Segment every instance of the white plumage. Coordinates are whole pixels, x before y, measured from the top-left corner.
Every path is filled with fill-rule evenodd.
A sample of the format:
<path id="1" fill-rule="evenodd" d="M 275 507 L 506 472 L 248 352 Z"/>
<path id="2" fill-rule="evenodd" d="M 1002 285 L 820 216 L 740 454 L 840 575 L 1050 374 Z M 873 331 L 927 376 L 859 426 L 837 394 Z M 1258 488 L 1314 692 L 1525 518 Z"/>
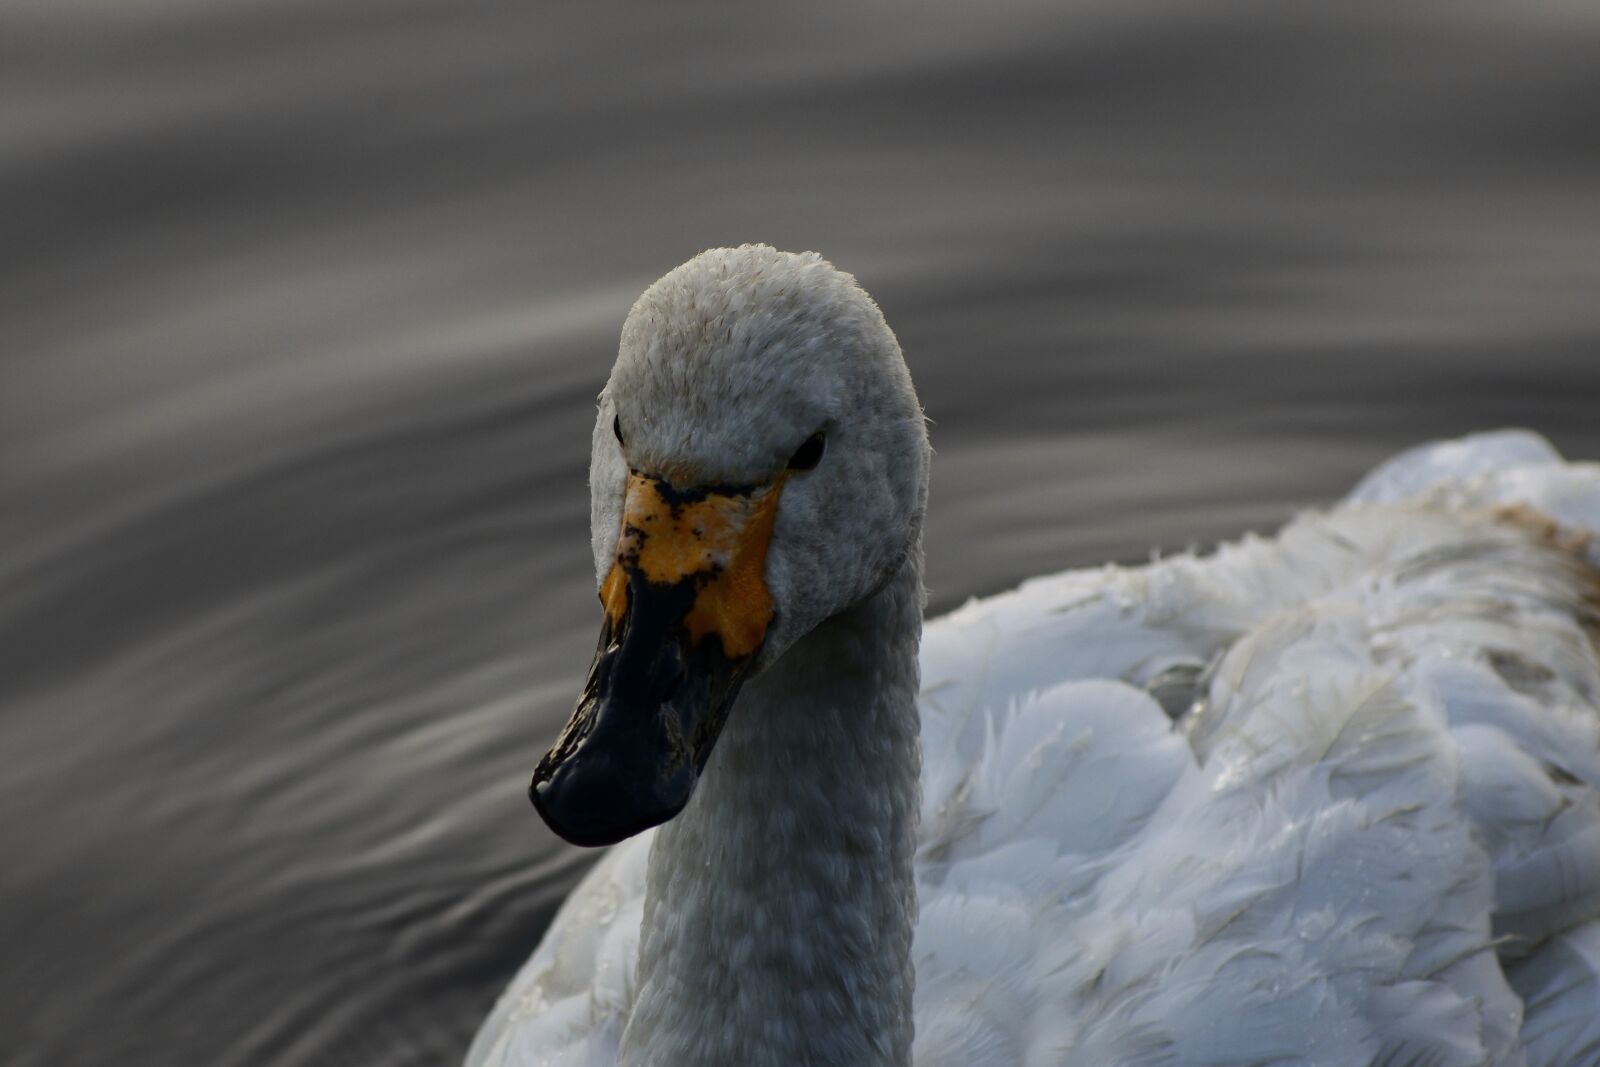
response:
<path id="1" fill-rule="evenodd" d="M 1565 464 L 1536 436 L 1505 432 L 1414 450 L 1379 468 L 1336 510 L 1303 516 L 1271 540 L 1250 538 L 1209 555 L 1053 576 L 969 605 L 926 626 L 922 653 L 924 792 L 918 866 L 916 1064 L 1524 1064 L 1560 1067 L 1600 1062 L 1600 675 L 1586 622 L 1596 577 L 1580 563 L 1581 533 L 1600 528 L 1600 466 Z M 479 1034 L 469 1064 L 607 1063 L 628 1006 L 644 886 L 648 833 L 613 849 L 581 884 Z M 1148 690 L 1192 680 L 1194 704 L 1174 725 Z M 1534 510 L 1561 526 L 1535 529 Z"/>
<path id="2" fill-rule="evenodd" d="M 1600 670 L 1591 633 L 1597 558 L 1584 539 L 1600 526 L 1600 466 L 1565 463 L 1536 435 L 1510 431 L 1418 448 L 1378 468 L 1337 508 L 1300 517 L 1271 539 L 1248 537 L 1208 555 L 1047 576 L 928 623 L 921 650 L 922 809 L 916 856 L 915 1064 L 942 1065 L 1576 1065 L 1600 1063 Z M 652 830 L 612 849 L 574 891 L 542 942 L 485 1022 L 466 1061 L 473 1067 L 612 1065 L 632 1006 Z"/>

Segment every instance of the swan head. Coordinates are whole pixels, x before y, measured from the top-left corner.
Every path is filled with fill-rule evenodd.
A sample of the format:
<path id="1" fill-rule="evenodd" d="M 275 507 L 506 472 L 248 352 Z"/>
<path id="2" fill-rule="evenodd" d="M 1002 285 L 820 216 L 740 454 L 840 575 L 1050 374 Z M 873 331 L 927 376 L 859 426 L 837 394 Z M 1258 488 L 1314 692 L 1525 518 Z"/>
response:
<path id="1" fill-rule="evenodd" d="M 853 279 L 815 254 L 789 254 L 761 245 L 705 252 L 662 277 L 637 300 L 624 325 L 616 364 L 598 402 L 590 471 L 592 545 L 604 618 L 594 660 L 572 718 L 535 772 L 529 797 L 552 830 L 577 845 L 607 845 L 672 818 L 686 805 L 743 682 L 762 671 L 816 626 L 878 592 L 916 548 L 926 499 L 928 450 L 924 419 L 896 340 L 875 303 Z"/>

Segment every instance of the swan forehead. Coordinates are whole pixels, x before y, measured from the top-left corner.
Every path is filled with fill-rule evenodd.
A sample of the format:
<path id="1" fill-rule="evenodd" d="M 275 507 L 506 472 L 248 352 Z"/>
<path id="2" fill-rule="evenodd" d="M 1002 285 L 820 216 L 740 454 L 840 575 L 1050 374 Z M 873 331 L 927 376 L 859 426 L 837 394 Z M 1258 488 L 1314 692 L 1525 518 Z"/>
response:
<path id="1" fill-rule="evenodd" d="M 633 464 L 698 480 L 750 484 L 771 479 L 802 440 L 845 410 L 862 411 L 879 377 L 891 373 L 899 350 L 878 309 L 850 275 L 835 269 L 818 255 L 782 253 L 761 245 L 706 252 L 662 277 L 639 298 L 624 325 L 618 359 L 605 392 L 619 414 Z"/>

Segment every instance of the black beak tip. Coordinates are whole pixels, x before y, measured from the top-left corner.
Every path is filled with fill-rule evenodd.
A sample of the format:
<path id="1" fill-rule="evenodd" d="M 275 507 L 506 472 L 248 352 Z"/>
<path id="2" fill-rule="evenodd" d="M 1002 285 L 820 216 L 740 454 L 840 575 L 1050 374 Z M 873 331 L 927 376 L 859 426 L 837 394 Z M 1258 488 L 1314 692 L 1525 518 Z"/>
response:
<path id="1" fill-rule="evenodd" d="M 529 800 L 550 829 L 568 843 L 582 847 L 610 846 L 671 819 L 683 809 L 693 791 L 694 773 L 687 766 L 665 780 L 651 781 L 645 788 L 628 788 L 607 760 L 579 757 L 548 767 L 541 765 L 530 782 Z"/>

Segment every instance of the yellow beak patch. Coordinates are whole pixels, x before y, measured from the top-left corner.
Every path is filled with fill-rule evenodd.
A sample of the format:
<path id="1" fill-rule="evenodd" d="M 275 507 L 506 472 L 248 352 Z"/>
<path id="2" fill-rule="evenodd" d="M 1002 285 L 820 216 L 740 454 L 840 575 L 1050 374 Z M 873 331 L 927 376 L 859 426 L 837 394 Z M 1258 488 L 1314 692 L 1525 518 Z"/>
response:
<path id="1" fill-rule="evenodd" d="M 600 589 L 600 599 L 613 626 L 621 626 L 628 604 L 630 576 L 661 586 L 693 581 L 697 594 L 683 622 L 692 646 L 714 633 L 719 637 L 724 655 L 732 660 L 747 657 L 758 649 L 775 612 L 763 576 L 783 480 L 745 492 L 677 491 L 663 480 L 631 472 L 626 484 L 622 524 L 615 561 Z"/>

